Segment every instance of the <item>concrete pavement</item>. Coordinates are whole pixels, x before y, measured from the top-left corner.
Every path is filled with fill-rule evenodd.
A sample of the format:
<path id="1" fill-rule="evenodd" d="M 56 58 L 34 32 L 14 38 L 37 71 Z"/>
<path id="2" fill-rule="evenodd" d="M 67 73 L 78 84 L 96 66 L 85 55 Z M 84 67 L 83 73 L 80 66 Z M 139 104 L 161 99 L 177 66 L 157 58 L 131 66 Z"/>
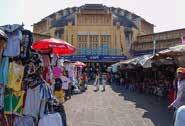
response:
<path id="1" fill-rule="evenodd" d="M 142 95 L 141 94 L 125 92 L 123 88 L 124 87 L 113 85 L 114 86 L 107 85 L 105 93 L 100 91 L 96 92 L 93 91 L 94 87 L 92 85 L 88 85 L 88 90 L 84 93 L 77 95 L 74 96 L 64 104 L 66 112 L 67 118 L 68 126 L 173 126 L 173 124 L 172 113 L 168 112 L 167 108 L 167 104 L 164 102 L 158 102 L 155 97 Z"/>

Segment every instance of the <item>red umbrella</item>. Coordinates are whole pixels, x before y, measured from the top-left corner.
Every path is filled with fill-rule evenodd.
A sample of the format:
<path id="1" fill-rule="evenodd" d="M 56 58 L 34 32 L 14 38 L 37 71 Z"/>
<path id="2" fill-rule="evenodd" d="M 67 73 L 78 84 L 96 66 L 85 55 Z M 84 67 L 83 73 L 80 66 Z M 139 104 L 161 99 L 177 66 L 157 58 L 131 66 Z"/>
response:
<path id="1" fill-rule="evenodd" d="M 78 67 L 85 67 L 87 65 L 82 62 L 77 61 L 77 62 L 74 63 L 74 65 L 76 65 Z"/>
<path id="2" fill-rule="evenodd" d="M 42 53 L 52 53 L 58 55 L 62 55 L 71 54 L 75 52 L 75 47 L 74 47 L 70 44 L 62 40 L 51 38 L 50 39 L 46 39 L 40 40 L 37 41 L 32 44 L 31 48 Z"/>

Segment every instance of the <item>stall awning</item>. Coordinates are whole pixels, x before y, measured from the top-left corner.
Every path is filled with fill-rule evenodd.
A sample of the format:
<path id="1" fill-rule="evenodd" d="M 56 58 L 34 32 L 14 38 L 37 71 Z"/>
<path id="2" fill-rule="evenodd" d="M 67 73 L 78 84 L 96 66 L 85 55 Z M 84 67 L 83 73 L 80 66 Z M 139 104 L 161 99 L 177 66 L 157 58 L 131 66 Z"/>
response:
<path id="1" fill-rule="evenodd" d="M 181 45 L 174 46 L 167 49 L 161 51 L 156 54 L 152 59 L 163 59 L 168 57 L 175 58 L 179 56 L 181 56 L 185 55 L 185 44 L 181 44 Z"/>
<path id="2" fill-rule="evenodd" d="M 131 59 L 130 59 L 119 63 L 122 65 L 127 65 L 127 66 L 131 65 L 138 66 L 142 66 L 144 68 L 148 68 L 152 67 L 152 60 L 151 60 L 153 56 L 152 54 L 150 54 L 141 56 Z"/>

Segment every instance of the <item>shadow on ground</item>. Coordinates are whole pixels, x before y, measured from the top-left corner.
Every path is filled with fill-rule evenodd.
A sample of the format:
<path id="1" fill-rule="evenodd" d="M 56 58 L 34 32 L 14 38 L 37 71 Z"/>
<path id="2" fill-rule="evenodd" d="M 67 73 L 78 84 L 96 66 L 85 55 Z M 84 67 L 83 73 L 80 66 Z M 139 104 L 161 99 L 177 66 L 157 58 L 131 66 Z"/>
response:
<path id="1" fill-rule="evenodd" d="M 131 101 L 135 103 L 136 107 L 136 108 L 140 108 L 145 110 L 147 111 L 143 114 L 143 118 L 147 118 L 151 120 L 155 126 L 173 126 L 173 113 L 168 111 L 167 107 L 168 105 L 167 101 L 164 100 L 160 101 L 155 97 L 153 96 L 146 95 L 133 92 L 125 91 L 123 87 L 124 86 L 112 85 L 111 86 L 112 90 L 116 92 L 121 96 L 123 96 L 124 100 Z"/>

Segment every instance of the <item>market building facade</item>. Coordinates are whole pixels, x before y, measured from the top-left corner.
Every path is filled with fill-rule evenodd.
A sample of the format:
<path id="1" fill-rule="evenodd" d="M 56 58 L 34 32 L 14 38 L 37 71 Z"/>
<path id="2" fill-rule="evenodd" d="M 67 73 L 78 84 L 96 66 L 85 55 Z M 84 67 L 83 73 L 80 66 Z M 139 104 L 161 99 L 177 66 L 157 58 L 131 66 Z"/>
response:
<path id="1" fill-rule="evenodd" d="M 120 9 L 121 8 L 108 7 L 101 4 L 86 4 L 79 7 L 67 8 L 54 13 L 46 17 L 33 25 L 33 31 L 36 36 L 37 34 L 37 40 L 39 35 L 44 36 L 48 36 L 63 39 L 73 45 L 77 48 L 76 54 L 72 56 L 65 57 L 70 60 L 79 60 L 85 62 L 115 62 L 144 54 L 153 53 L 153 42 L 156 41 L 155 48 L 156 46 L 156 51 L 170 47 L 179 43 L 182 36 L 185 36 L 185 29 L 181 29 L 159 33 L 154 33 L 154 25 L 146 21 L 146 20 L 139 16 L 126 10 Z"/>

